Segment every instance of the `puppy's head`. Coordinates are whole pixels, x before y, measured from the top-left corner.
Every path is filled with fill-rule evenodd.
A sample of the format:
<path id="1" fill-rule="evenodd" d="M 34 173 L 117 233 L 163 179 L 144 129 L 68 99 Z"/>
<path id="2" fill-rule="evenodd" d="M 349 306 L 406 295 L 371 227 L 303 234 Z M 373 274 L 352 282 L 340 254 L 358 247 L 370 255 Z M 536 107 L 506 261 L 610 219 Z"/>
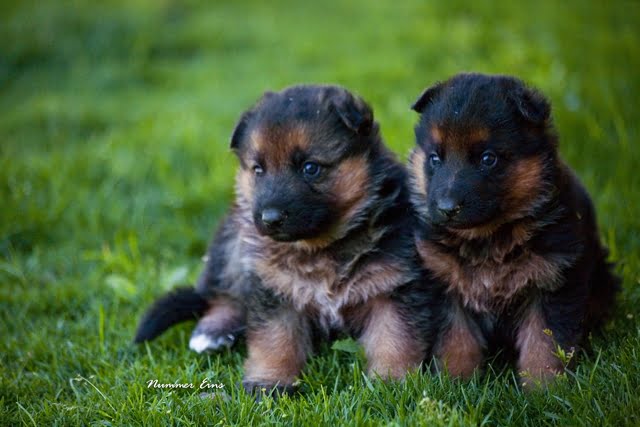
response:
<path id="1" fill-rule="evenodd" d="M 433 224 L 476 237 L 490 234 L 497 226 L 529 214 L 549 193 L 549 175 L 555 165 L 556 151 L 556 139 L 550 122 L 550 104 L 540 93 L 526 87 L 522 81 L 512 77 L 475 74 L 460 74 L 443 83 L 437 84 L 425 90 L 412 107 L 421 117 L 416 129 L 417 146 L 411 156 L 411 172 L 413 183 L 413 200 L 421 215 Z"/>
<path id="2" fill-rule="evenodd" d="M 259 233 L 278 241 L 305 242 L 311 246 L 323 246 L 336 238 L 365 202 L 369 191 L 369 156 L 372 146 L 378 143 L 377 130 L 372 111 L 366 103 L 340 87 L 304 85 L 291 87 L 277 93 L 267 92 L 253 108 L 243 114 L 232 136 L 231 147 L 239 158 L 241 168 L 237 177 L 237 196 L 251 210 L 254 223 Z"/>

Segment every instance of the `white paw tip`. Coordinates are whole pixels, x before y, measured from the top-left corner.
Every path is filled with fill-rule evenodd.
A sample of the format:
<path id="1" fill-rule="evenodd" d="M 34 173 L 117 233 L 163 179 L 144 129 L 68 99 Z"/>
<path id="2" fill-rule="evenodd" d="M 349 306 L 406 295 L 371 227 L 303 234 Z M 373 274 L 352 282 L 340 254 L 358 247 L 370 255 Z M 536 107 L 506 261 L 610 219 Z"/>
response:
<path id="1" fill-rule="evenodd" d="M 224 347 L 228 347 L 232 345 L 234 340 L 234 336 L 230 334 L 225 337 L 212 338 L 205 334 L 198 334 L 191 337 L 189 342 L 189 346 L 194 352 L 201 353 L 207 351 L 215 351 L 220 349 Z"/>
<path id="2" fill-rule="evenodd" d="M 217 348 L 213 346 L 216 344 L 205 334 L 198 334 L 190 338 L 189 344 L 189 348 L 197 353 L 201 353 L 207 350 Z"/>

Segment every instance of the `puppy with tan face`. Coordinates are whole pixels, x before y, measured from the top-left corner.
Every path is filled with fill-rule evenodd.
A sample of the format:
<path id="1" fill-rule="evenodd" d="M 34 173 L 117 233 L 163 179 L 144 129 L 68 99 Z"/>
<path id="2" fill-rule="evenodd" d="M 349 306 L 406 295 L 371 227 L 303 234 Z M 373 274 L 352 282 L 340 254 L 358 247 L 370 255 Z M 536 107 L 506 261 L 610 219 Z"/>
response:
<path id="1" fill-rule="evenodd" d="M 498 352 L 515 358 L 518 370 L 529 383 L 543 383 L 563 369 L 563 362 L 555 356 L 558 346 L 567 351 L 577 348 L 592 328 L 600 324 L 611 310 L 619 285 L 606 260 L 608 252 L 600 243 L 593 205 L 585 189 L 557 154 L 557 137 L 551 122 L 549 102 L 540 94 L 513 77 L 461 74 L 425 90 L 412 107 L 421 115 L 416 130 L 417 145 L 411 156 L 412 201 L 422 222 L 417 235 L 417 244 L 424 266 L 447 287 L 448 317 L 440 330 L 434 356 L 452 375 L 467 377 L 482 365 L 486 355 Z"/>
<path id="2" fill-rule="evenodd" d="M 232 343 L 246 327 L 248 357 L 245 363 L 245 389 L 290 390 L 317 342 L 342 333 L 357 338 L 365 348 L 369 372 L 396 379 L 421 363 L 431 347 L 432 339 L 420 331 L 430 330 L 437 313 L 429 309 L 429 302 L 437 299 L 436 291 L 418 279 L 423 275 L 413 240 L 414 223 L 404 169 L 382 142 L 369 105 L 339 86 L 294 86 L 277 93 L 268 93 L 242 116 L 232 136 L 231 148 L 241 162 L 236 178 L 236 203 L 210 246 L 206 267 L 195 289 L 181 289 L 158 300 L 141 322 L 136 341 L 152 339 L 175 322 L 201 316 L 189 345 L 196 350 L 213 350 Z"/>

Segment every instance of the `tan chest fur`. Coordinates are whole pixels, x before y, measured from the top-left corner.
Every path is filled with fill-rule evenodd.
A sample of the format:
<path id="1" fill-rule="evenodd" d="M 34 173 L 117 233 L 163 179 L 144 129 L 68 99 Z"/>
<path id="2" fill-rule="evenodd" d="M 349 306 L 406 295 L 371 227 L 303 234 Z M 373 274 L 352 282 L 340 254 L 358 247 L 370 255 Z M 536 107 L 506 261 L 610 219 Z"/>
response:
<path id="1" fill-rule="evenodd" d="M 502 307 L 507 304 L 515 297 L 530 287 L 537 287 L 549 290 L 558 286 L 561 279 L 562 269 L 568 264 L 568 260 L 542 256 L 525 249 L 517 256 L 510 260 L 505 260 L 502 256 L 497 259 L 488 257 L 479 262 L 444 250 L 439 246 L 427 241 L 418 241 L 417 246 L 425 267 L 432 271 L 435 276 L 448 284 L 448 290 L 459 297 L 464 305 L 479 312 L 489 312 Z"/>
<path id="2" fill-rule="evenodd" d="M 330 252 L 322 252 L 310 253 L 298 250 L 292 250 L 291 244 L 263 240 L 256 235 L 244 240 L 250 247 L 252 268 L 260 278 L 265 286 L 291 302 L 296 310 L 318 313 L 318 323 L 327 328 L 340 328 L 344 326 L 344 319 L 341 313 L 342 308 L 363 303 L 377 295 L 388 292 L 407 281 L 408 273 L 405 266 L 379 260 L 367 263 L 360 263 L 357 256 L 348 262 L 339 262 L 331 256 Z"/>

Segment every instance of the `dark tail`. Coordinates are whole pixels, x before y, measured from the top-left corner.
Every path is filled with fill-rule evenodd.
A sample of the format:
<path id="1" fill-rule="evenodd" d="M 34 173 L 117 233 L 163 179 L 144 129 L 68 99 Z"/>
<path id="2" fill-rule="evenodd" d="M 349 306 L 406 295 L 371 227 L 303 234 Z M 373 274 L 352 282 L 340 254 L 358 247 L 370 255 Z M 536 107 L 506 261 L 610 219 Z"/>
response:
<path id="1" fill-rule="evenodd" d="M 207 301 L 191 287 L 185 287 L 173 290 L 156 301 L 146 312 L 140 322 L 134 339 L 134 343 L 140 343 L 146 341 L 152 340 L 161 334 L 175 324 L 185 321 L 199 319 L 210 306 Z"/>

